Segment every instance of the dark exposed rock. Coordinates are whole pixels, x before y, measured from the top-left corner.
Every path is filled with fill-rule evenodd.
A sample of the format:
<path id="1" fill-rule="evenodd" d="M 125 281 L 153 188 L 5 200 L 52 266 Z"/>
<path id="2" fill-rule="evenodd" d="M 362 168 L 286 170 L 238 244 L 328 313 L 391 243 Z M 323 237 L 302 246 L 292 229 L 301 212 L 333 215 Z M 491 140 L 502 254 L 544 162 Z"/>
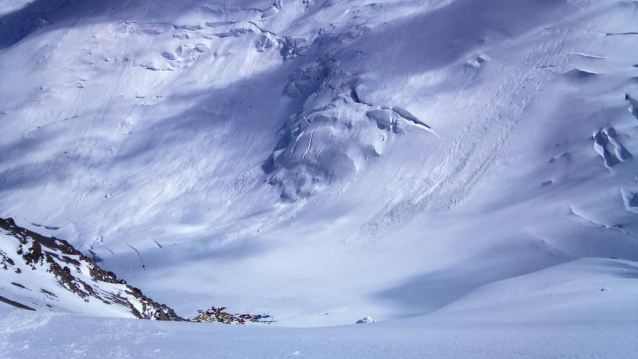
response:
<path id="1" fill-rule="evenodd" d="M 48 295 L 52 297 L 57 297 L 57 295 L 56 294 L 51 292 L 44 289 L 40 289 L 41 292 Z"/>
<path id="2" fill-rule="evenodd" d="M 8 299 L 4 297 L 0 296 L 0 301 L 20 309 L 31 310 L 29 311 L 34 311 L 36 310 L 32 308 L 22 304 Z"/>

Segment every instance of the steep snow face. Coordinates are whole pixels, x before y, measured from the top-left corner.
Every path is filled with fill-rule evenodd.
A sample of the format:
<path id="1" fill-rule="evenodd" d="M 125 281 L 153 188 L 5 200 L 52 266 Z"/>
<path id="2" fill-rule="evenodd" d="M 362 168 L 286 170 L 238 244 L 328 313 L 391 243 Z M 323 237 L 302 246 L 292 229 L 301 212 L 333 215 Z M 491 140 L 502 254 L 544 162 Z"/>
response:
<path id="1" fill-rule="evenodd" d="M 589 256 L 638 260 L 635 155 L 638 151 L 637 70 L 635 3 L 623 1 L 464 0 L 396 1 L 149 1 L 15 1 L 4 2 L 0 11 L 0 116 L 4 130 L 0 135 L 0 216 L 14 216 L 19 224 L 64 238 L 101 258 L 104 265 L 184 315 L 212 305 L 227 305 L 241 312 L 268 312 L 290 326 L 352 323 L 367 316 L 379 319 L 430 313 L 474 295 L 495 282 L 547 269 L 589 275 L 585 268 L 564 266 L 565 262 Z M 507 298 L 507 286 L 493 286 Z"/>
<path id="2" fill-rule="evenodd" d="M 32 222 L 67 222 L 62 231 L 89 246 L 115 238 L 139 236 L 151 229 L 154 235 L 178 237 L 209 235 L 227 236 L 254 231 L 293 215 L 303 203 L 281 206 L 282 201 L 296 202 L 330 188 L 334 194 L 359 181 L 400 138 L 400 151 L 427 160 L 445 141 L 432 135 L 431 121 L 444 132 L 446 120 L 430 112 L 437 98 L 482 83 L 475 79 L 488 58 L 477 50 L 496 46 L 577 10 L 563 3 L 498 2 L 488 9 L 478 1 L 393 3 L 275 2 L 244 1 L 231 4 L 192 1 L 159 5 L 142 1 L 72 2 L 62 0 L 51 2 L 35 1 L 3 17 L 3 67 L 16 70 L 4 73 L 3 116 L 13 130 L 6 134 L 2 189 L 12 198 L 3 210 L 15 216 L 25 211 L 24 196 L 47 198 L 28 208 Z M 453 120 L 451 138 L 465 119 Z M 404 163 L 383 163 L 383 168 L 400 168 Z M 92 220 L 76 220 L 90 212 Z M 409 147 L 420 143 L 418 153 Z M 38 179 L 47 177 L 45 187 Z"/>

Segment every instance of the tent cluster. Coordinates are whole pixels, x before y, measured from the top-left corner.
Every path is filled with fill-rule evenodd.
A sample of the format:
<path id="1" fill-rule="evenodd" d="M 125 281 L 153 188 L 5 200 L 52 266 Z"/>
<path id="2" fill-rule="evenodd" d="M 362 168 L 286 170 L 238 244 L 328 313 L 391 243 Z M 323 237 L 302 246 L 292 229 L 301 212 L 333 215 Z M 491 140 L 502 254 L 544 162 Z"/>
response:
<path id="1" fill-rule="evenodd" d="M 231 314 L 225 311 L 227 307 L 221 307 L 217 308 L 213 306 L 208 310 L 198 310 L 199 315 L 193 320 L 200 323 L 216 322 L 226 324 L 235 324 L 244 325 L 246 322 L 263 323 L 269 324 L 275 322 L 270 315 L 236 314 Z"/>

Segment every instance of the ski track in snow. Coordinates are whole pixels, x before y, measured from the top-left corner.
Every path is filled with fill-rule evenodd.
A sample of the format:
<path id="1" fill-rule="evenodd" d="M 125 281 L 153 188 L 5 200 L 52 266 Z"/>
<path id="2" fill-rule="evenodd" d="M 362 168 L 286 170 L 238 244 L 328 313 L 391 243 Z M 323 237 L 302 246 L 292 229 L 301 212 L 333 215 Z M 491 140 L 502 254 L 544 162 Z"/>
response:
<path id="1" fill-rule="evenodd" d="M 412 220 L 417 216 L 427 210 L 434 211 L 446 210 L 459 205 L 473 193 L 475 187 L 494 164 L 500 150 L 506 143 L 513 129 L 529 104 L 544 87 L 558 75 L 554 72 L 538 70 L 541 65 L 547 63 L 554 63 L 559 72 L 565 65 L 569 49 L 565 49 L 565 43 L 570 34 L 565 32 L 557 39 L 553 37 L 542 43 L 534 45 L 520 65 L 510 73 L 491 99 L 481 109 L 479 113 L 467 115 L 472 120 L 451 143 L 445 150 L 441 149 L 446 155 L 429 170 L 424 181 L 429 186 L 415 189 L 408 199 L 395 205 L 389 210 L 366 224 L 363 229 L 365 235 L 373 238 L 384 234 Z M 463 101 L 464 92 L 457 96 L 456 101 Z M 468 175 L 460 176 L 464 171 L 469 171 Z M 485 154 L 480 157 L 477 153 Z M 521 93 L 528 90 L 526 94 Z"/>

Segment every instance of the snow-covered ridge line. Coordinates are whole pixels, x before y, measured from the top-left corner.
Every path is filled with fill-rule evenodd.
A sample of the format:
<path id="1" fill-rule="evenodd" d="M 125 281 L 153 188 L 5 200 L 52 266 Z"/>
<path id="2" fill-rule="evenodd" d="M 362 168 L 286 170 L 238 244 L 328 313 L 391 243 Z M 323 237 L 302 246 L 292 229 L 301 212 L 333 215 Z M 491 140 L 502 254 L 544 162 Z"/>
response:
<path id="1" fill-rule="evenodd" d="M 17 226 L 13 219 L 0 219 L 0 228 L 4 231 L 0 235 L 0 270 L 4 271 L 0 279 L 0 301 L 18 308 L 32 310 L 50 309 L 60 311 L 98 315 L 133 317 L 141 319 L 149 319 L 175 321 L 184 321 L 172 309 L 147 297 L 138 289 L 129 285 L 112 272 L 103 270 L 90 258 L 85 256 L 66 241 L 52 237 L 46 237 Z"/>

